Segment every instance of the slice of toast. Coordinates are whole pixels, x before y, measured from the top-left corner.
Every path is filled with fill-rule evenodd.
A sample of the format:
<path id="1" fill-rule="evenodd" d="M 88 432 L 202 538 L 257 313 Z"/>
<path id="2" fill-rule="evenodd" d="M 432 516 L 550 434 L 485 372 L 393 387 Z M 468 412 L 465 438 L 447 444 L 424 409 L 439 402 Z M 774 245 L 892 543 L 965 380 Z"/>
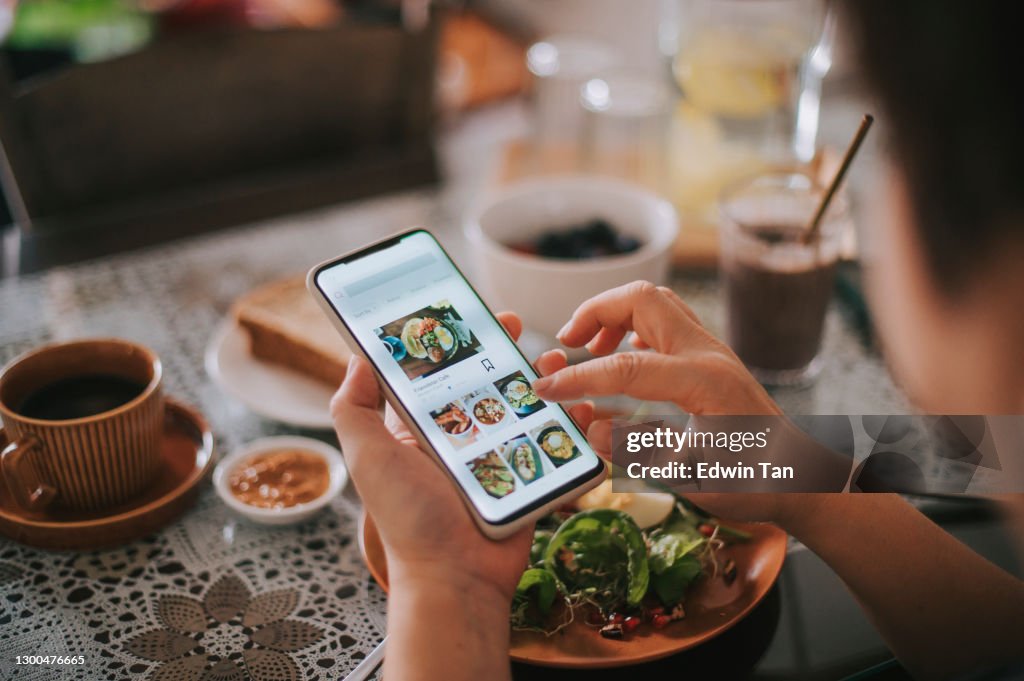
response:
<path id="1" fill-rule="evenodd" d="M 233 305 L 232 312 L 236 320 L 249 336 L 251 354 L 262 361 L 288 368 L 332 386 L 338 386 L 343 379 L 351 352 L 307 291 L 302 276 L 269 283 L 246 294 Z"/>

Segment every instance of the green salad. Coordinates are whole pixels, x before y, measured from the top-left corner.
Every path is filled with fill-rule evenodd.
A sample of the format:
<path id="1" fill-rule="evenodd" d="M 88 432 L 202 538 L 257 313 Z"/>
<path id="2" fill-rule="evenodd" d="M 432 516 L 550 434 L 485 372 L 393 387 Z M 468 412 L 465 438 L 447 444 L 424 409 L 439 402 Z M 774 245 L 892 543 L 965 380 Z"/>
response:
<path id="1" fill-rule="evenodd" d="M 539 398 L 533 389 L 526 380 L 517 378 L 509 382 L 505 387 L 503 391 L 504 395 L 514 409 L 521 410 L 540 402 Z"/>
<path id="2" fill-rule="evenodd" d="M 624 638 L 646 622 L 658 629 L 685 616 L 684 601 L 688 590 L 701 576 L 735 579 L 735 564 L 718 553 L 728 542 L 749 538 L 745 533 L 727 528 L 691 507 L 678 503 L 666 519 L 653 527 L 642 531 L 628 513 L 603 507 L 571 514 L 552 514 L 537 524 L 530 556 L 530 563 L 520 579 L 512 606 L 511 621 L 513 629 L 555 633 L 581 615 L 607 638 Z"/>

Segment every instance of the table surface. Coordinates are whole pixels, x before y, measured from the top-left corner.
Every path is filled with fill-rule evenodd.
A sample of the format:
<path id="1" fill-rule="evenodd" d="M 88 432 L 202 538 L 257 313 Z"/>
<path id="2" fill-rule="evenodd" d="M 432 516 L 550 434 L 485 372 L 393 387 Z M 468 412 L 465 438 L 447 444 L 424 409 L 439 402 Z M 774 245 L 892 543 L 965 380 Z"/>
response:
<path id="1" fill-rule="evenodd" d="M 44 552 L 0 539 L 0 679 L 117 679 L 159 670 L 169 679 L 190 679 L 179 658 L 188 650 L 199 649 L 225 673 L 253 654 L 299 679 L 339 679 L 377 644 L 385 630 L 385 598 L 361 563 L 355 535 L 359 504 L 351 490 L 315 519 L 296 528 L 268 529 L 237 520 L 207 488 L 191 511 L 159 534 L 119 549 L 81 554 Z M 468 200 L 478 193 L 501 136 L 517 134 L 522 117 L 514 106 L 479 113 L 445 136 L 443 152 L 449 180 L 441 190 L 386 197 L 177 242 L 146 250 L 0 282 L 0 362 L 48 341 L 93 335 L 120 336 L 150 345 L 164 360 L 167 394 L 200 407 L 212 425 L 220 455 L 258 436 L 302 432 L 258 417 L 222 393 L 203 370 L 203 351 L 233 300 L 259 283 L 304 270 L 323 258 L 411 224 L 431 226 L 459 260 L 468 256 L 457 225 Z M 794 545 L 779 584 L 762 607 L 717 648 L 760 678 L 834 677 L 887 658 L 884 647 L 834 576 L 814 556 Z M 907 408 L 877 355 L 871 353 L 835 311 L 827 321 L 824 370 L 814 387 L 775 394 L 790 413 L 901 413 Z M 718 285 L 712 277 L 678 277 L 673 285 L 713 329 L 721 329 Z M 244 626 L 239 617 L 215 626 L 201 614 L 204 602 L 224 598 L 237 609 L 272 613 L 261 626 Z M 85 655 L 85 663 L 75 667 L 15 667 L 15 655 Z M 719 675 L 696 654 L 681 665 Z M 517 666 L 517 677 L 544 676 L 539 670 Z"/>

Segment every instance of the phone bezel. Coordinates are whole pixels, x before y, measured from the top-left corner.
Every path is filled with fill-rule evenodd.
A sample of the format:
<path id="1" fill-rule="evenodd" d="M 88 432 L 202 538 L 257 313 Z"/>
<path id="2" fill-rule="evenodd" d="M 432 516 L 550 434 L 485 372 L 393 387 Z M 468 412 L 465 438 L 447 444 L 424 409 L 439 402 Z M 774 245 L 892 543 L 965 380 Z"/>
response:
<path id="1" fill-rule="evenodd" d="M 477 299 L 523 361 L 532 367 L 531 363 L 441 243 L 429 230 L 422 228 L 413 228 L 382 239 L 367 246 L 323 262 L 311 269 L 308 276 L 308 283 L 314 286 L 321 299 L 328 305 L 334 316 L 343 326 L 348 337 L 359 346 L 360 354 L 369 362 L 382 385 L 389 400 L 394 400 L 407 425 L 411 428 L 420 444 L 430 449 L 432 454 L 455 484 L 476 517 L 488 525 L 499 527 L 512 523 L 551 504 L 574 490 L 582 488 L 605 471 L 605 464 L 587 442 L 584 434 L 569 412 L 560 403 L 550 403 L 556 408 L 573 424 L 578 438 L 594 456 L 595 465 L 544 495 L 498 519 L 491 520 L 474 504 L 467 491 L 449 468 L 447 463 L 430 443 L 424 430 L 375 363 L 342 314 L 333 303 L 330 296 L 320 285 L 319 276 L 324 270 L 359 259 L 396 245 L 403 240 L 417 233 L 422 233 L 429 237 L 445 256 L 458 275 Z"/>

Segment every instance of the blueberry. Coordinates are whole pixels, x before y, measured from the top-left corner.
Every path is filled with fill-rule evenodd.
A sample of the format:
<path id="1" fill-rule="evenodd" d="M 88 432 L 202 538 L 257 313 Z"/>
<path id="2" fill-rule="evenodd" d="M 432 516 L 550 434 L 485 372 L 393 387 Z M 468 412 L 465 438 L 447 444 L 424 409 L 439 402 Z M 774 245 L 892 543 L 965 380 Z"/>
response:
<path id="1" fill-rule="evenodd" d="M 605 245 L 609 245 L 614 244 L 616 237 L 616 230 L 606 220 L 600 219 L 594 219 L 589 222 L 586 227 L 589 238 L 595 243 Z"/>
<path id="2" fill-rule="evenodd" d="M 632 252 L 640 248 L 640 242 L 633 237 L 620 234 L 607 220 L 596 218 L 583 223 L 545 232 L 534 241 L 536 254 L 544 257 L 560 259 L 584 259 Z"/>
<path id="3" fill-rule="evenodd" d="M 563 235 L 556 232 L 549 232 L 542 235 L 537 245 L 537 250 L 540 255 L 544 257 L 559 258 L 571 257 L 571 248 L 570 241 Z"/>
<path id="4" fill-rule="evenodd" d="M 639 249 L 640 247 L 640 242 L 636 239 L 632 237 L 624 235 L 619 235 L 615 242 L 615 252 L 622 254 L 630 253 Z"/>

